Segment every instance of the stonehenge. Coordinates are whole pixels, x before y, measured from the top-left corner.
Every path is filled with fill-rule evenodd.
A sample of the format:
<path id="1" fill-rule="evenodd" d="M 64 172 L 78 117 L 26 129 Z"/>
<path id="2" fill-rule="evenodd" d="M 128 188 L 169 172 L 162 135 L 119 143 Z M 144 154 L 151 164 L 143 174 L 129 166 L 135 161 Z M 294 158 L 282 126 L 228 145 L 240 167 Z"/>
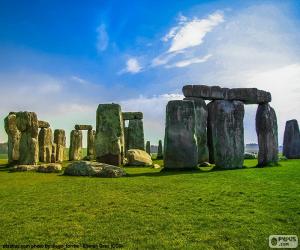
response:
<path id="1" fill-rule="evenodd" d="M 17 127 L 16 120 L 16 113 L 12 112 L 4 119 L 5 129 L 5 130 L 8 136 L 8 163 L 11 164 L 18 162 L 19 158 L 19 150 L 20 138 L 21 134 Z"/>
<path id="2" fill-rule="evenodd" d="M 146 145 L 145 149 L 146 147 L 146 151 L 150 156 L 151 154 L 151 146 L 150 141 L 148 141 L 147 140 Z"/>
<path id="3" fill-rule="evenodd" d="M 92 125 L 75 125 L 75 130 L 79 131 L 83 130 L 87 130 L 87 157 L 85 157 L 89 160 L 93 160 L 95 157 L 95 132 L 93 129 Z M 78 143 L 82 145 L 82 133 L 81 136 L 81 142 Z M 71 158 L 74 160 L 75 160 L 73 157 Z M 81 160 L 79 159 L 78 159 L 76 160 Z M 77 158 L 76 156 L 75 158 Z M 79 138 L 78 139 L 79 141 Z M 71 146 L 70 147 L 71 149 Z"/>
<path id="4" fill-rule="evenodd" d="M 62 129 L 56 129 L 54 132 L 54 142 L 56 145 L 56 154 L 55 161 L 58 162 L 63 162 L 64 158 L 64 152 L 66 145 L 66 140 L 65 131 Z"/>
<path id="5" fill-rule="evenodd" d="M 162 142 L 163 141 L 159 140 L 158 144 L 157 159 L 162 159 L 163 157 L 163 149 Z"/>
<path id="6" fill-rule="evenodd" d="M 38 137 L 39 147 L 39 161 L 42 162 L 50 163 L 51 162 L 52 150 L 52 131 L 50 127 L 46 128 L 42 127 L 40 130 Z"/>
<path id="7" fill-rule="evenodd" d="M 72 129 L 70 136 L 70 141 L 69 156 L 69 160 L 72 161 L 77 161 L 81 160 L 82 156 L 82 131 L 80 130 L 75 130 L 77 129 L 73 130 Z"/>
<path id="8" fill-rule="evenodd" d="M 284 134 L 283 149 L 283 154 L 286 158 L 291 159 L 299 159 L 300 157 L 300 137 L 299 126 L 297 120 L 293 119 L 295 120 L 290 120 L 286 122 Z"/>

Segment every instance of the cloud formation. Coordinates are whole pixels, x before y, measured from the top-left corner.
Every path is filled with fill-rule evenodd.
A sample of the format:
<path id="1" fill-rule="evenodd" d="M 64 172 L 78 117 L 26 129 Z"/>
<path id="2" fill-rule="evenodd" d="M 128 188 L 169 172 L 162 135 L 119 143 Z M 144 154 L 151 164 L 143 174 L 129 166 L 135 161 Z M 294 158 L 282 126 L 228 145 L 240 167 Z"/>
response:
<path id="1" fill-rule="evenodd" d="M 122 74 L 123 73 L 128 73 L 135 74 L 141 72 L 142 68 L 142 67 L 137 59 L 138 58 L 131 57 L 133 58 L 129 58 L 126 63 L 126 67 L 122 70 L 121 71 L 120 73 Z"/>
<path id="2" fill-rule="evenodd" d="M 97 31 L 97 41 L 96 45 L 98 52 L 102 52 L 106 50 L 109 43 L 109 38 L 108 33 L 107 33 L 105 24 L 102 24 L 98 26 Z"/>

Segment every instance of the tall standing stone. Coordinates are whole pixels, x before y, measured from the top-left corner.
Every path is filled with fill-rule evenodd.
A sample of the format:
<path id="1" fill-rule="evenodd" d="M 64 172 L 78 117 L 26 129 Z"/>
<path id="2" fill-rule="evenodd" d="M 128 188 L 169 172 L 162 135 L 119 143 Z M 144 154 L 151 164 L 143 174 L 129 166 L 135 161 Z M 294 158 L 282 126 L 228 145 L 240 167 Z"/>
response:
<path id="1" fill-rule="evenodd" d="M 8 163 L 10 164 L 17 163 L 17 162 L 19 159 L 19 147 L 21 134 L 17 127 L 16 120 L 16 113 L 11 112 L 5 119 L 4 121 L 5 125 L 5 130 L 8 136 Z"/>
<path id="2" fill-rule="evenodd" d="M 64 160 L 64 152 L 66 145 L 66 140 L 65 131 L 62 129 L 56 129 L 54 132 L 54 142 L 56 145 L 56 161 L 59 162 L 63 162 Z"/>
<path id="3" fill-rule="evenodd" d="M 242 102 L 236 101 L 217 100 L 208 104 L 208 126 L 209 148 L 210 162 L 215 164 L 217 168 L 231 169 L 236 168 L 243 168 L 244 152 L 244 130 L 243 126 L 244 110 L 244 106 Z"/>
<path id="4" fill-rule="evenodd" d="M 164 150 L 164 169 L 184 169 L 195 168 L 198 163 L 198 155 L 196 133 L 196 127 L 195 122 L 196 122 L 194 102 L 189 100 L 177 100 L 173 101 L 169 101 L 166 108 L 166 118 L 165 137 L 164 141 L 165 145 Z"/>
<path id="5" fill-rule="evenodd" d="M 54 143 L 52 143 L 52 148 L 51 159 L 51 163 L 55 163 L 56 161 L 56 155 L 57 145 Z"/>
<path id="6" fill-rule="evenodd" d="M 158 145 L 157 159 L 162 159 L 163 157 L 163 149 L 162 142 L 160 139 Z"/>
<path id="7" fill-rule="evenodd" d="M 293 119 L 295 120 L 290 120 L 286 122 L 285 130 L 284 132 L 283 151 L 283 155 L 285 156 L 289 159 L 299 159 L 300 157 L 300 135 L 299 128 L 297 120 Z"/>
<path id="8" fill-rule="evenodd" d="M 139 149 L 143 150 L 145 149 L 144 146 L 145 142 L 144 141 L 144 136 L 143 121 L 141 120 L 135 119 L 137 120 L 129 120 L 127 135 L 127 139 L 128 149 Z"/>
<path id="9" fill-rule="evenodd" d="M 123 162 L 124 152 L 124 132 L 122 114 L 120 105 L 112 103 L 113 104 L 99 104 L 97 111 L 96 120 L 96 132 L 95 143 L 96 155 L 97 161 L 108 164 L 120 166 Z"/>
<path id="10" fill-rule="evenodd" d="M 95 130 L 88 130 L 87 137 L 87 155 L 90 159 L 94 159 L 95 157 L 95 134 L 96 134 Z"/>
<path id="11" fill-rule="evenodd" d="M 20 143 L 19 150 L 20 155 L 19 160 L 19 164 L 26 165 L 32 164 L 30 165 L 32 165 L 37 163 L 39 159 L 38 136 L 38 121 L 36 113 L 32 112 L 17 112 L 16 115 L 17 128 L 21 133 Z"/>
<path id="12" fill-rule="evenodd" d="M 146 151 L 150 156 L 151 154 L 151 146 L 150 141 L 147 141 L 146 144 Z"/>
<path id="13" fill-rule="evenodd" d="M 258 166 L 266 166 L 272 164 L 277 164 L 278 160 L 278 134 L 277 119 L 276 114 L 273 108 L 268 104 L 259 104 L 256 115 L 256 130 L 258 137 L 259 150 L 258 157 Z"/>
<path id="14" fill-rule="evenodd" d="M 39 146 L 39 158 L 40 162 L 44 162 L 49 163 L 51 162 L 52 148 L 52 132 L 51 128 L 41 128 L 38 136 Z"/>
<path id="15" fill-rule="evenodd" d="M 72 130 L 70 136 L 70 141 L 69 156 L 69 160 L 72 161 L 81 160 L 82 156 L 82 131 L 80 130 Z"/>

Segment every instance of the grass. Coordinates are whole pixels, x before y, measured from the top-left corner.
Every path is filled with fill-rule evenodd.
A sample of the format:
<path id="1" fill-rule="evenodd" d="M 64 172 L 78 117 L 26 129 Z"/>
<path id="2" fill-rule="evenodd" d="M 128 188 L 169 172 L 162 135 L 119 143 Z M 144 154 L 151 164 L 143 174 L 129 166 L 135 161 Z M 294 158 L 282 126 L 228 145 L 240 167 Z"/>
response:
<path id="1" fill-rule="evenodd" d="M 300 160 L 282 161 L 278 167 L 254 168 L 257 160 L 246 160 L 244 169 L 238 170 L 214 171 L 210 168 L 202 168 L 198 171 L 178 172 L 161 172 L 157 169 L 134 167 L 126 168 L 127 176 L 119 179 L 107 179 L 83 177 L 71 177 L 54 174 L 30 173 L 9 173 L 4 165 L 0 169 L 0 245 L 5 244 L 101 244 L 120 243 L 127 249 L 267 249 L 269 234 L 295 234 L 300 236 Z M 1 159 L 0 164 L 4 164 L 6 160 Z"/>

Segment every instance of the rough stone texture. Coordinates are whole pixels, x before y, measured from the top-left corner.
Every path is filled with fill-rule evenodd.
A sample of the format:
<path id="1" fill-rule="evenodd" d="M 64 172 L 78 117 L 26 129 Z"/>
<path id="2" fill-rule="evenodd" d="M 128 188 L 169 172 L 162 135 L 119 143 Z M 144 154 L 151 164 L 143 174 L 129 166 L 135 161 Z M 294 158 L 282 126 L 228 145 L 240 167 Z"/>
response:
<path id="1" fill-rule="evenodd" d="M 82 159 L 82 131 L 78 130 L 72 130 L 70 136 L 70 141 L 69 156 L 69 160 L 72 161 L 77 161 Z"/>
<path id="2" fill-rule="evenodd" d="M 38 165 L 17 165 L 11 168 L 10 169 L 11 172 L 19 172 L 32 171 L 36 171 L 38 167 Z"/>
<path id="3" fill-rule="evenodd" d="M 19 164 L 22 165 L 33 165 L 37 163 L 39 159 L 38 136 L 38 122 L 37 115 L 33 112 L 19 112 L 17 113 L 16 114 L 16 121 L 18 130 L 21 132 L 19 151 L 20 156 L 19 157 Z"/>
<path id="4" fill-rule="evenodd" d="M 160 139 L 158 145 L 157 159 L 162 159 L 163 157 L 163 149 L 162 142 Z"/>
<path id="5" fill-rule="evenodd" d="M 55 163 L 56 161 L 56 155 L 57 145 L 54 143 L 52 143 L 52 148 L 51 159 L 51 163 Z"/>
<path id="6" fill-rule="evenodd" d="M 89 158 L 91 160 L 95 158 L 95 137 L 96 131 L 94 130 L 88 130 L 87 139 L 87 155 Z"/>
<path id="7" fill-rule="evenodd" d="M 128 128 L 127 126 L 126 128 L 124 124 L 124 145 L 125 150 L 126 154 L 129 148 L 128 147 Z"/>
<path id="8" fill-rule="evenodd" d="M 92 125 L 75 125 L 75 130 L 92 130 L 93 129 Z"/>
<path id="9" fill-rule="evenodd" d="M 143 121 L 141 120 L 129 120 L 127 139 L 126 146 L 127 144 L 128 149 L 139 149 L 144 150 L 144 144 L 145 146 L 144 137 Z"/>
<path id="10" fill-rule="evenodd" d="M 256 159 L 257 158 L 256 154 L 248 152 L 245 152 L 244 155 L 244 159 Z"/>
<path id="11" fill-rule="evenodd" d="M 51 163 L 47 164 L 43 164 L 38 166 L 37 168 L 37 172 L 46 173 L 56 173 L 61 171 L 62 169 L 62 168 L 61 164 L 55 163 Z"/>
<path id="12" fill-rule="evenodd" d="M 118 166 L 123 163 L 124 151 L 124 132 L 122 116 L 121 109 L 120 105 L 112 103 L 113 104 L 100 104 L 97 109 L 96 126 L 95 147 L 96 151 L 96 155 L 97 161 L 109 164 Z"/>
<path id="13" fill-rule="evenodd" d="M 244 107 L 243 103 L 239 101 L 234 101 L 218 100 L 212 102 L 208 104 L 208 126 L 209 148 L 210 162 L 215 164 L 217 168 L 229 169 L 238 168 L 242 168 L 244 159 L 244 130 L 243 125 L 244 111 Z"/>
<path id="14" fill-rule="evenodd" d="M 196 132 L 198 151 L 198 163 L 206 162 L 209 161 L 209 153 L 207 143 L 207 121 L 208 115 L 207 106 L 204 100 L 200 98 L 185 98 L 185 100 L 190 100 L 194 102 L 195 110 L 195 116 L 196 122 L 195 120 L 196 128 Z"/>
<path id="15" fill-rule="evenodd" d="M 54 132 L 54 142 L 56 145 L 56 162 L 63 162 L 64 158 L 64 150 L 66 146 L 66 140 L 65 131 L 62 129 L 56 129 Z"/>
<path id="16" fill-rule="evenodd" d="M 143 113 L 141 112 L 123 112 L 122 114 L 123 120 L 134 120 L 139 119 L 137 120 L 141 119 L 139 120 L 143 119 Z"/>
<path id="17" fill-rule="evenodd" d="M 19 148 L 21 133 L 18 129 L 17 127 L 16 120 L 16 114 L 12 112 L 4 119 L 5 126 L 5 130 L 8 136 L 8 163 L 10 164 L 17 163 L 17 162 L 19 159 Z"/>
<path id="18" fill-rule="evenodd" d="M 297 120 L 293 119 L 295 120 L 290 120 L 286 122 L 285 130 L 284 133 L 283 150 L 283 154 L 286 158 L 291 159 L 299 159 L 300 157 L 300 135 L 299 128 Z"/>
<path id="19" fill-rule="evenodd" d="M 271 95 L 268 91 L 259 90 L 255 88 L 236 88 L 230 89 L 226 88 L 222 88 L 218 86 L 194 85 L 185 85 L 182 90 L 185 97 L 193 97 L 202 98 L 208 100 L 238 100 L 243 102 L 247 104 L 258 104 L 271 102 Z"/>
<path id="20" fill-rule="evenodd" d="M 52 132 L 51 128 L 41 128 L 38 136 L 39 148 L 39 158 L 40 162 L 44 162 L 49 163 L 51 162 L 52 148 Z"/>
<path id="21" fill-rule="evenodd" d="M 38 127 L 41 128 L 49 128 L 50 126 L 50 124 L 48 122 L 39 120 L 38 123 Z"/>
<path id="22" fill-rule="evenodd" d="M 266 166 L 272 164 L 277 164 L 278 160 L 278 134 L 277 119 L 276 114 L 273 108 L 268 104 L 259 104 L 256 115 L 256 130 L 258 137 L 259 150 L 258 157 L 258 166 Z"/>
<path id="23" fill-rule="evenodd" d="M 161 167 L 161 166 L 157 164 L 154 164 L 150 167 L 156 169 L 160 169 Z"/>
<path id="24" fill-rule="evenodd" d="M 146 145 L 145 149 L 146 147 L 146 151 L 150 156 L 151 154 L 151 146 L 150 141 L 148 141 L 147 140 Z"/>
<path id="25" fill-rule="evenodd" d="M 65 172 L 64 170 L 64 175 L 79 176 L 83 176 L 104 177 L 111 177 L 109 178 L 117 177 L 121 177 L 126 175 L 126 174 L 123 168 L 106 164 L 102 163 L 85 161 L 77 161 L 79 162 L 74 162 L 66 167 Z"/>
<path id="26" fill-rule="evenodd" d="M 196 128 L 195 122 L 196 122 L 194 102 L 189 100 L 177 100 L 173 101 L 169 101 L 166 108 L 166 125 L 165 129 L 164 150 L 164 169 L 184 169 L 195 168 L 198 163 L 198 153 L 197 149 Z"/>
<path id="27" fill-rule="evenodd" d="M 139 165 L 148 166 L 152 165 L 152 160 L 150 155 L 146 152 L 142 150 L 136 149 L 129 149 L 127 153 L 128 165 L 137 166 Z"/>

